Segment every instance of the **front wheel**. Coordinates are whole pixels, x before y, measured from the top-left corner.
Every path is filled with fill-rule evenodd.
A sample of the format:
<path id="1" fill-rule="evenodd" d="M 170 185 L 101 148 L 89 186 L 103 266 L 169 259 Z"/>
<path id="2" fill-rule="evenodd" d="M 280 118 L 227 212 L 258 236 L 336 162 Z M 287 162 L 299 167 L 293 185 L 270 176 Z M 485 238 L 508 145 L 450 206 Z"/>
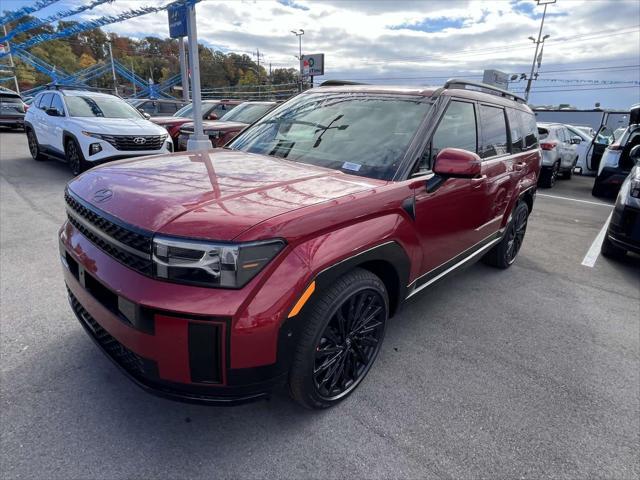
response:
<path id="1" fill-rule="evenodd" d="M 354 391 L 368 373 L 378 354 L 383 339 L 389 312 L 388 294 L 382 281 L 375 274 L 363 269 L 356 269 L 341 277 L 327 290 L 319 295 L 312 304 L 306 318 L 307 324 L 297 348 L 289 377 L 289 389 L 294 400 L 306 408 L 321 409 L 330 407 L 343 400 Z"/>
<path id="2" fill-rule="evenodd" d="M 81 150 L 79 146 L 74 139 L 68 139 L 65 146 L 66 160 L 73 175 L 76 176 L 80 174 L 85 171 L 88 167 Z"/>
<path id="3" fill-rule="evenodd" d="M 522 245 L 526 231 L 528 220 L 529 210 L 526 204 L 521 201 L 517 205 L 513 212 L 511 220 L 505 230 L 503 237 L 500 242 L 489 251 L 483 258 L 484 263 L 498 268 L 505 269 L 512 265 Z"/>
<path id="4" fill-rule="evenodd" d="M 613 244 L 605 233 L 605 237 L 601 247 L 601 251 L 602 255 L 608 258 L 619 259 L 626 255 L 626 250 L 623 249 Z"/>

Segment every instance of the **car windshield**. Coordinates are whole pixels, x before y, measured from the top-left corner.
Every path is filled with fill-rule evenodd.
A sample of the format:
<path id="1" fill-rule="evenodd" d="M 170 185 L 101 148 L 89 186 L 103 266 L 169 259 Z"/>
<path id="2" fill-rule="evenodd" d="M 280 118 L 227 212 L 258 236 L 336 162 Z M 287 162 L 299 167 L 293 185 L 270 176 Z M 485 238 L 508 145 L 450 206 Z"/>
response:
<path id="1" fill-rule="evenodd" d="M 183 107 L 177 111 L 172 115 L 175 117 L 179 117 L 188 118 L 192 117 L 192 104 L 188 104 Z"/>
<path id="2" fill-rule="evenodd" d="M 431 106 L 427 98 L 420 96 L 380 94 L 312 93 L 299 96 L 269 113 L 250 128 L 238 136 L 230 145 L 232 149 L 284 158 L 294 161 L 340 170 L 351 174 L 388 180 L 393 178 L 418 128 Z"/>
<path id="3" fill-rule="evenodd" d="M 65 100 L 69 113 L 70 117 L 91 117 L 114 118 L 121 118 L 140 119 L 141 115 L 136 109 L 124 101 L 116 97 L 81 96 L 71 95 L 66 95 Z"/>
<path id="4" fill-rule="evenodd" d="M 264 115 L 267 111 L 273 107 L 273 104 L 256 104 L 246 103 L 240 105 L 227 113 L 220 119 L 223 121 L 230 121 L 249 124 L 254 122 Z"/>

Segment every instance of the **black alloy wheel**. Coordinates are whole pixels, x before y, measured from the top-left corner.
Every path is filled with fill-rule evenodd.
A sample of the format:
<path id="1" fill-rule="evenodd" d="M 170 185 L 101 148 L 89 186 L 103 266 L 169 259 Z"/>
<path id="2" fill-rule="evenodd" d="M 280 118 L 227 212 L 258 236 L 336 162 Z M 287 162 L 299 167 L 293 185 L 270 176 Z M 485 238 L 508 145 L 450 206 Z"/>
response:
<path id="1" fill-rule="evenodd" d="M 34 132 L 30 128 L 27 132 L 27 137 L 29 150 L 31 155 L 34 160 L 40 161 L 44 159 L 43 155 L 40 152 L 38 143 Z"/>
<path id="2" fill-rule="evenodd" d="M 513 263 L 522 245 L 526 231 L 528 216 L 528 210 L 525 205 L 525 208 L 516 208 L 513 219 L 508 228 L 507 235 L 507 244 L 505 254 L 505 259 L 506 263 L 511 264 Z"/>
<path id="3" fill-rule="evenodd" d="M 356 389 L 370 370 L 380 350 L 389 313 L 389 300 L 385 285 L 379 277 L 366 269 L 356 268 L 333 281 L 324 291 L 316 292 L 295 321 L 303 323 L 289 374 L 289 390 L 294 400 L 308 409 L 321 409 L 330 407 L 342 401 Z"/>
<path id="4" fill-rule="evenodd" d="M 315 387 L 322 398 L 329 401 L 338 399 L 352 391 L 368 371 L 378 353 L 383 335 L 386 316 L 385 302 L 378 291 L 367 289 L 353 294 L 335 310 L 316 347 L 313 375 Z"/>
<path id="5" fill-rule="evenodd" d="M 80 150 L 75 141 L 71 140 L 68 140 L 66 146 L 65 153 L 66 151 L 66 159 L 70 169 L 73 175 L 76 176 L 84 171 L 84 159 Z"/>

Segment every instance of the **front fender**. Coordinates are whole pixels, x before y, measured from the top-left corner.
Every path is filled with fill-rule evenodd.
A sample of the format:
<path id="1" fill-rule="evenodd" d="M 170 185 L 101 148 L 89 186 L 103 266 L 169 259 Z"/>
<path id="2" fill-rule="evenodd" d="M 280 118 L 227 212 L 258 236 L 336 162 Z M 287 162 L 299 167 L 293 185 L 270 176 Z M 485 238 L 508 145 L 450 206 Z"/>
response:
<path id="1" fill-rule="evenodd" d="M 398 226 L 407 221 L 401 215 L 393 213 L 347 226 L 318 236 L 286 249 L 282 260 L 255 288 L 246 305 L 241 308 L 233 323 L 231 331 L 232 357 L 232 368 L 245 368 L 273 363 L 288 364 L 299 334 L 304 325 L 305 312 L 323 289 L 331 285 L 334 280 L 351 269 L 368 262 L 385 261 L 395 268 L 401 290 L 408 284 L 411 253 L 407 251 L 406 241 L 401 243 L 398 238 Z M 316 289 L 309 301 L 296 316 L 287 319 L 289 312 L 312 280 L 316 280 Z M 400 298 L 404 298 L 406 292 L 400 291 Z"/>

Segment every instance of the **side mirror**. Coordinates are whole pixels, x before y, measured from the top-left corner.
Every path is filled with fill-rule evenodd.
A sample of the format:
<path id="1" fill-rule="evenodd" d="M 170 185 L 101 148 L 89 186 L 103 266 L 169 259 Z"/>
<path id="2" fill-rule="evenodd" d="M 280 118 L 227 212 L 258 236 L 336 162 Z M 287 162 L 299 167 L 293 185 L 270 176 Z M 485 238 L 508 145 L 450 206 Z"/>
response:
<path id="1" fill-rule="evenodd" d="M 214 113 L 212 113 L 207 116 L 208 121 L 209 120 L 218 120 L 218 116 Z"/>
<path id="2" fill-rule="evenodd" d="M 635 162 L 636 165 L 640 165 L 640 145 L 635 145 L 631 150 L 629 155 L 631 160 Z"/>
<path id="3" fill-rule="evenodd" d="M 145 112 L 141 112 L 145 119 L 149 120 L 151 117 L 151 115 L 149 113 Z"/>
<path id="4" fill-rule="evenodd" d="M 440 176 L 448 176 L 470 178 L 478 177 L 481 173 L 481 159 L 477 154 L 466 150 L 454 148 L 445 148 L 437 154 L 433 171 Z"/>
<path id="5" fill-rule="evenodd" d="M 46 109 L 46 111 L 47 115 L 52 116 L 57 116 L 55 117 L 62 116 L 59 111 L 56 108 L 50 107 Z"/>
<path id="6" fill-rule="evenodd" d="M 580 144 L 582 141 L 581 137 L 580 137 L 576 135 L 576 136 L 571 137 L 570 142 L 572 144 Z"/>

